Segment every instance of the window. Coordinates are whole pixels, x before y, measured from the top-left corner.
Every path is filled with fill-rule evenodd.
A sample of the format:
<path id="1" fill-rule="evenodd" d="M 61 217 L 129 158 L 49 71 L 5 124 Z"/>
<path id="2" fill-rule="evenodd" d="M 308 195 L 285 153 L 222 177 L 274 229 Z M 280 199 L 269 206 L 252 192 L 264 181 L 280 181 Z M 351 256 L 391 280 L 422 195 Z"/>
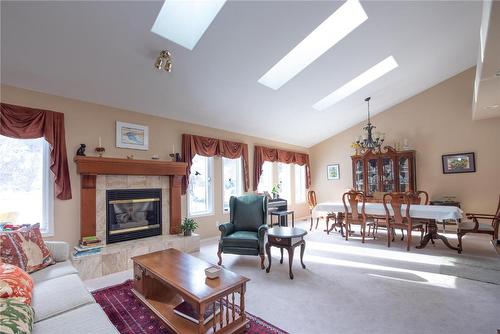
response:
<path id="1" fill-rule="evenodd" d="M 190 216 L 213 214 L 213 158 L 195 155 L 192 162 L 188 193 L 188 211 Z"/>
<path id="2" fill-rule="evenodd" d="M 291 201 L 291 188 L 290 165 L 288 164 L 282 163 L 278 163 L 278 180 L 281 190 L 280 196 L 288 201 Z"/>
<path id="3" fill-rule="evenodd" d="M 306 189 L 305 182 L 305 166 L 295 165 L 294 164 L 295 176 L 295 203 L 304 203 L 306 198 L 306 192 L 305 194 Z"/>
<path id="4" fill-rule="evenodd" d="M 222 159 L 223 185 L 223 212 L 229 212 L 229 200 L 231 196 L 240 196 L 242 193 L 242 175 L 241 158 L 233 159 L 223 158 Z"/>
<path id="5" fill-rule="evenodd" d="M 15 139 L 0 135 L 0 223 L 25 224 L 31 224 L 40 223 L 41 232 L 45 235 L 53 233 L 53 178 L 49 168 L 49 158 L 50 147 L 44 138 L 32 139 Z"/>
<path id="6" fill-rule="evenodd" d="M 270 161 L 265 161 L 262 166 L 262 173 L 259 182 L 257 190 L 260 194 L 266 191 L 270 193 L 271 193 L 273 185 L 273 163 L 269 162 Z"/>

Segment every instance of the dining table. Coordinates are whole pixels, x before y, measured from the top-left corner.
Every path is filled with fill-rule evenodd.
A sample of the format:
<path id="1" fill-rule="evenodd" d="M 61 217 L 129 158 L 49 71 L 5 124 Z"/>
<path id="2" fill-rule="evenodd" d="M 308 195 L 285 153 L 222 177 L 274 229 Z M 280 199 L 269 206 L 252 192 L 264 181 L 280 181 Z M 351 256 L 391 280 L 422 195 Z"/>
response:
<path id="1" fill-rule="evenodd" d="M 438 233 L 437 222 L 441 222 L 445 220 L 453 220 L 457 221 L 465 216 L 463 212 L 459 207 L 436 205 L 432 205 L 410 204 L 410 209 L 409 211 L 410 217 L 423 220 L 428 220 L 427 234 L 422 239 L 420 243 L 416 248 L 423 248 L 427 245 L 429 241 L 438 240 L 442 240 L 445 245 L 451 249 L 458 250 L 458 248 L 450 244 L 448 240 L 445 236 Z M 316 205 L 312 211 L 313 218 L 323 217 L 330 213 L 336 213 L 341 220 L 346 209 L 342 202 L 323 202 Z M 365 203 L 365 214 L 368 216 L 374 216 L 379 217 L 386 216 L 385 208 L 383 203 Z M 406 205 L 402 205 L 401 210 L 402 214 L 406 215 Z M 389 213 L 392 217 L 393 213 L 392 207 L 388 206 Z M 358 212 L 361 212 L 362 203 L 358 203 Z M 350 204 L 347 204 L 347 211 L 351 212 Z"/>

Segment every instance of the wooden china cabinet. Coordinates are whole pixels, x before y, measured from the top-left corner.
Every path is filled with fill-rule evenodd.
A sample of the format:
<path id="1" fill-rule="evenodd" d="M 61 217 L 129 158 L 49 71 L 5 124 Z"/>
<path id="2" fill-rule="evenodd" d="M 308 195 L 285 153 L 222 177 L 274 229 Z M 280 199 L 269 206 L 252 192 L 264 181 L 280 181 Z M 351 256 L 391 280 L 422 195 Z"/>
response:
<path id="1" fill-rule="evenodd" d="M 366 196 L 371 197 L 376 192 L 404 192 L 416 190 L 416 170 L 415 151 L 411 150 L 403 151 L 398 151 L 387 145 L 381 152 L 376 152 L 368 151 L 359 155 L 352 156 L 353 187 L 355 190 L 364 192 Z"/>

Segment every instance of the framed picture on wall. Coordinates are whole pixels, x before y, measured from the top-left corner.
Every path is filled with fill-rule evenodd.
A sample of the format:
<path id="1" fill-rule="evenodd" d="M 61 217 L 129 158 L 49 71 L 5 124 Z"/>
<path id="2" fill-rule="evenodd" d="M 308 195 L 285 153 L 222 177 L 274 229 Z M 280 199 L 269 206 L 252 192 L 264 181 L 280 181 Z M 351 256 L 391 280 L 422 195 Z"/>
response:
<path id="1" fill-rule="evenodd" d="M 340 178 L 340 173 L 339 164 L 332 164 L 327 166 L 327 179 L 330 180 L 339 180 Z"/>
<path id="2" fill-rule="evenodd" d="M 475 155 L 472 151 L 468 153 L 461 153 L 442 155 L 442 166 L 444 174 L 463 173 L 476 172 Z"/>
<path id="3" fill-rule="evenodd" d="M 149 130 L 148 126 L 141 125 L 116 121 L 116 147 L 123 148 L 135 149 L 140 150 L 148 150 L 149 138 Z"/>

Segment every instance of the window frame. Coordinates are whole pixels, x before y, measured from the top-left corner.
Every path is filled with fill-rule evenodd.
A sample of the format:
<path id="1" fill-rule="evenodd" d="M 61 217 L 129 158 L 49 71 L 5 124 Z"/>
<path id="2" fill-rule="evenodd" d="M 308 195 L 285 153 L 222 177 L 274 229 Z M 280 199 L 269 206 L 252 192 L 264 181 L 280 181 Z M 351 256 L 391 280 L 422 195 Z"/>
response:
<path id="1" fill-rule="evenodd" d="M 305 165 L 300 165 L 294 164 L 294 194 L 294 198 L 295 204 L 302 204 L 306 203 L 306 199 L 305 172 Z M 302 193 L 303 194 L 302 198 L 298 199 L 297 195 L 298 193 L 297 189 L 298 190 L 300 186 L 303 186 Z M 299 175 L 302 174 L 300 178 L 304 184 L 300 184 L 297 179 L 298 174 Z"/>
<path id="2" fill-rule="evenodd" d="M 237 189 L 237 196 L 239 196 L 243 194 L 244 193 L 243 188 L 243 176 L 242 159 L 241 157 L 234 159 L 232 159 L 221 157 L 221 189 L 222 209 L 222 213 L 226 215 L 230 213 L 230 208 L 229 206 L 227 212 L 224 207 L 224 196 L 225 190 L 224 183 L 225 179 L 224 172 L 224 159 L 231 160 L 237 160 L 238 168 L 239 172 L 238 176 Z"/>
<path id="3" fill-rule="evenodd" d="M 54 230 L 54 176 L 50 169 L 50 145 L 44 138 L 43 143 L 43 165 L 42 196 L 43 218 L 46 223 L 43 229 L 41 226 L 40 230 L 43 236 L 47 237 L 54 236 L 55 231 Z"/>
<path id="4" fill-rule="evenodd" d="M 285 199 L 289 202 L 291 203 L 293 198 L 292 193 L 292 180 L 291 165 L 289 164 L 279 162 L 276 166 L 277 172 L 277 181 L 281 188 L 280 197 L 284 198 Z M 288 188 L 288 194 L 289 198 L 282 196 L 284 188 L 283 183 L 280 176 L 280 164 L 286 168 L 288 168 L 288 185 L 287 190 Z"/>
<path id="5" fill-rule="evenodd" d="M 264 161 L 263 166 L 262 164 L 262 169 L 259 181 L 259 183 L 257 186 L 257 192 L 262 193 L 266 191 L 270 194 L 274 185 L 274 179 L 275 167 L 275 163 L 273 162 L 268 161 Z M 264 170 L 264 166 L 269 166 L 270 171 L 269 176 L 269 184 L 270 188 L 268 190 L 264 189 L 265 190 L 259 190 L 260 181 L 261 182 L 263 182 L 264 178 L 262 177 L 264 173 L 263 170 Z"/>
<path id="6" fill-rule="evenodd" d="M 34 140 L 39 139 L 41 144 L 42 162 L 41 161 L 42 168 L 41 175 L 42 173 L 41 190 L 41 215 L 39 225 L 40 223 L 40 231 L 43 237 L 49 237 L 54 236 L 54 177 L 50 169 L 50 144 L 42 137 L 40 138 L 34 138 L 30 140 Z M 7 138 L 17 140 L 27 140 L 25 139 L 21 139 L 6 137 Z"/>
<path id="7" fill-rule="evenodd" d="M 215 215 L 214 204 L 214 157 L 208 157 L 200 155 L 199 156 L 207 159 L 207 177 L 210 180 L 207 180 L 207 184 L 209 184 L 209 189 L 205 192 L 208 196 L 208 204 L 209 210 L 204 212 L 196 213 L 191 213 L 190 198 L 189 188 L 186 195 L 186 206 L 187 216 L 190 218 L 211 216 Z"/>

